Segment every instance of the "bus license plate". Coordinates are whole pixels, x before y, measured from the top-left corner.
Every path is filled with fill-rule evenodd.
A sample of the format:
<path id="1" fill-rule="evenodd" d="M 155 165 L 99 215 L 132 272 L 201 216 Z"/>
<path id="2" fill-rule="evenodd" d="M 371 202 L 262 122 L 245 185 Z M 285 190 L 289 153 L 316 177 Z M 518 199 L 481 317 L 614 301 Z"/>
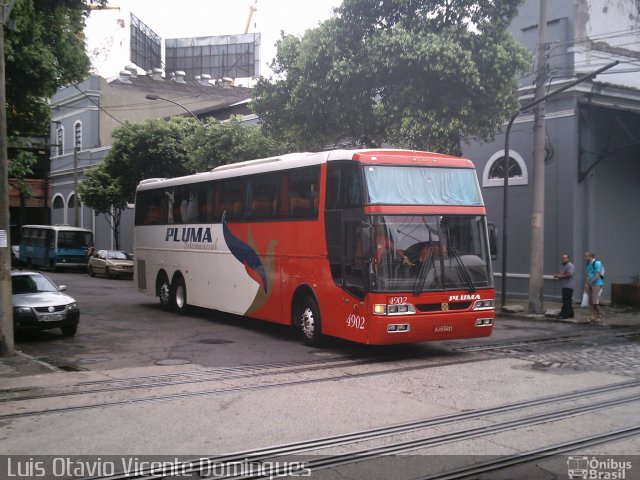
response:
<path id="1" fill-rule="evenodd" d="M 62 315 L 58 314 L 53 314 L 55 315 L 45 315 L 40 318 L 41 321 L 46 322 L 61 321 L 62 319 Z"/>
<path id="2" fill-rule="evenodd" d="M 439 325 L 434 327 L 434 333 L 449 333 L 453 331 L 453 326 L 451 325 Z"/>

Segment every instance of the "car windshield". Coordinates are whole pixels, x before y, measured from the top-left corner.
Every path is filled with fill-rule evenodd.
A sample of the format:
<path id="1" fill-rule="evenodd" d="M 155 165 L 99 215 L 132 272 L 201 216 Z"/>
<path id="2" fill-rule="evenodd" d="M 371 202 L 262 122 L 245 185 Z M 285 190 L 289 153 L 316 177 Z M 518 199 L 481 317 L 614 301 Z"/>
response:
<path id="1" fill-rule="evenodd" d="M 449 215 L 430 215 L 428 216 L 376 216 L 373 222 L 375 236 L 374 253 L 372 260 L 373 280 L 373 289 L 379 291 L 410 291 L 417 295 L 424 291 L 434 290 L 463 289 L 471 291 L 492 286 L 492 277 L 490 269 L 485 218 L 481 216 Z"/>
<path id="2" fill-rule="evenodd" d="M 40 274 L 33 274 L 29 275 L 22 275 L 12 276 L 12 294 L 23 294 L 43 292 L 54 292 L 58 291 L 57 287 L 47 278 Z"/>
<path id="3" fill-rule="evenodd" d="M 130 259 L 129 255 L 125 252 L 121 251 L 108 251 L 107 255 L 109 260 L 128 260 Z"/>

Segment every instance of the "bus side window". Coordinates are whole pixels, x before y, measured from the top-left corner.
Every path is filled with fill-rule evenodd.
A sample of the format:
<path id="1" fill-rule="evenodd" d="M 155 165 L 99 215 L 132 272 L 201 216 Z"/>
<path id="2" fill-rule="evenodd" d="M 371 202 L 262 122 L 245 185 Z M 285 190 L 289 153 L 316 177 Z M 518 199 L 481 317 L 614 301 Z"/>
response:
<path id="1" fill-rule="evenodd" d="M 293 218 L 313 218 L 317 217 L 319 202 L 318 192 L 319 174 L 319 167 L 310 167 L 289 172 L 287 186 L 288 184 L 289 210 L 289 216 Z"/>
<path id="2" fill-rule="evenodd" d="M 277 216 L 278 210 L 278 178 L 274 173 L 269 175 L 263 175 L 255 177 L 251 180 L 251 201 L 250 203 L 251 209 L 249 213 L 251 218 L 256 219 L 271 219 Z"/>
<path id="3" fill-rule="evenodd" d="M 221 182 L 220 187 L 220 198 L 216 210 L 217 216 L 221 217 L 226 211 L 226 220 L 242 218 L 243 208 L 243 200 L 245 189 L 245 179 L 234 179 Z"/>

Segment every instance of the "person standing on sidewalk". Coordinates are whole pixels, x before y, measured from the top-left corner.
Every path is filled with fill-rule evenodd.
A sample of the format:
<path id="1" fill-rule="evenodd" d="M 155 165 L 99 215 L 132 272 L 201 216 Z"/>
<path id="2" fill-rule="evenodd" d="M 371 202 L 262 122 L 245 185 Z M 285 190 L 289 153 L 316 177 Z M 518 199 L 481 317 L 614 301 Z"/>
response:
<path id="1" fill-rule="evenodd" d="M 561 256 L 561 268 L 558 273 L 554 274 L 554 278 L 558 280 L 562 291 L 562 308 L 558 316 L 563 319 L 574 318 L 574 312 L 572 304 L 573 300 L 573 292 L 575 288 L 575 282 L 574 278 L 575 268 L 574 264 L 571 262 L 568 253 Z"/>
<path id="2" fill-rule="evenodd" d="M 596 260 L 594 253 L 587 251 L 585 254 L 587 281 L 586 279 L 585 288 L 589 297 L 590 312 L 589 323 L 601 323 L 602 317 L 602 312 L 600 303 L 600 299 L 602 291 L 603 282 L 602 277 L 602 265 L 600 261 Z"/>

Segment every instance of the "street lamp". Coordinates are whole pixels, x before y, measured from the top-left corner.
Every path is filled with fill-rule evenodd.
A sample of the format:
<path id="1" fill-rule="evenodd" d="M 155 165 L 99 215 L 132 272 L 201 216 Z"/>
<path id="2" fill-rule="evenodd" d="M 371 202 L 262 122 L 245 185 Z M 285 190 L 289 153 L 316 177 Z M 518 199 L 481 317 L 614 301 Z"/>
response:
<path id="1" fill-rule="evenodd" d="M 203 123 L 195 114 L 194 112 L 193 112 L 183 105 L 173 100 L 163 97 L 161 97 L 155 94 L 147 94 L 145 98 L 149 100 L 163 100 L 176 105 L 180 107 L 190 114 L 194 118 L 202 125 Z"/>

